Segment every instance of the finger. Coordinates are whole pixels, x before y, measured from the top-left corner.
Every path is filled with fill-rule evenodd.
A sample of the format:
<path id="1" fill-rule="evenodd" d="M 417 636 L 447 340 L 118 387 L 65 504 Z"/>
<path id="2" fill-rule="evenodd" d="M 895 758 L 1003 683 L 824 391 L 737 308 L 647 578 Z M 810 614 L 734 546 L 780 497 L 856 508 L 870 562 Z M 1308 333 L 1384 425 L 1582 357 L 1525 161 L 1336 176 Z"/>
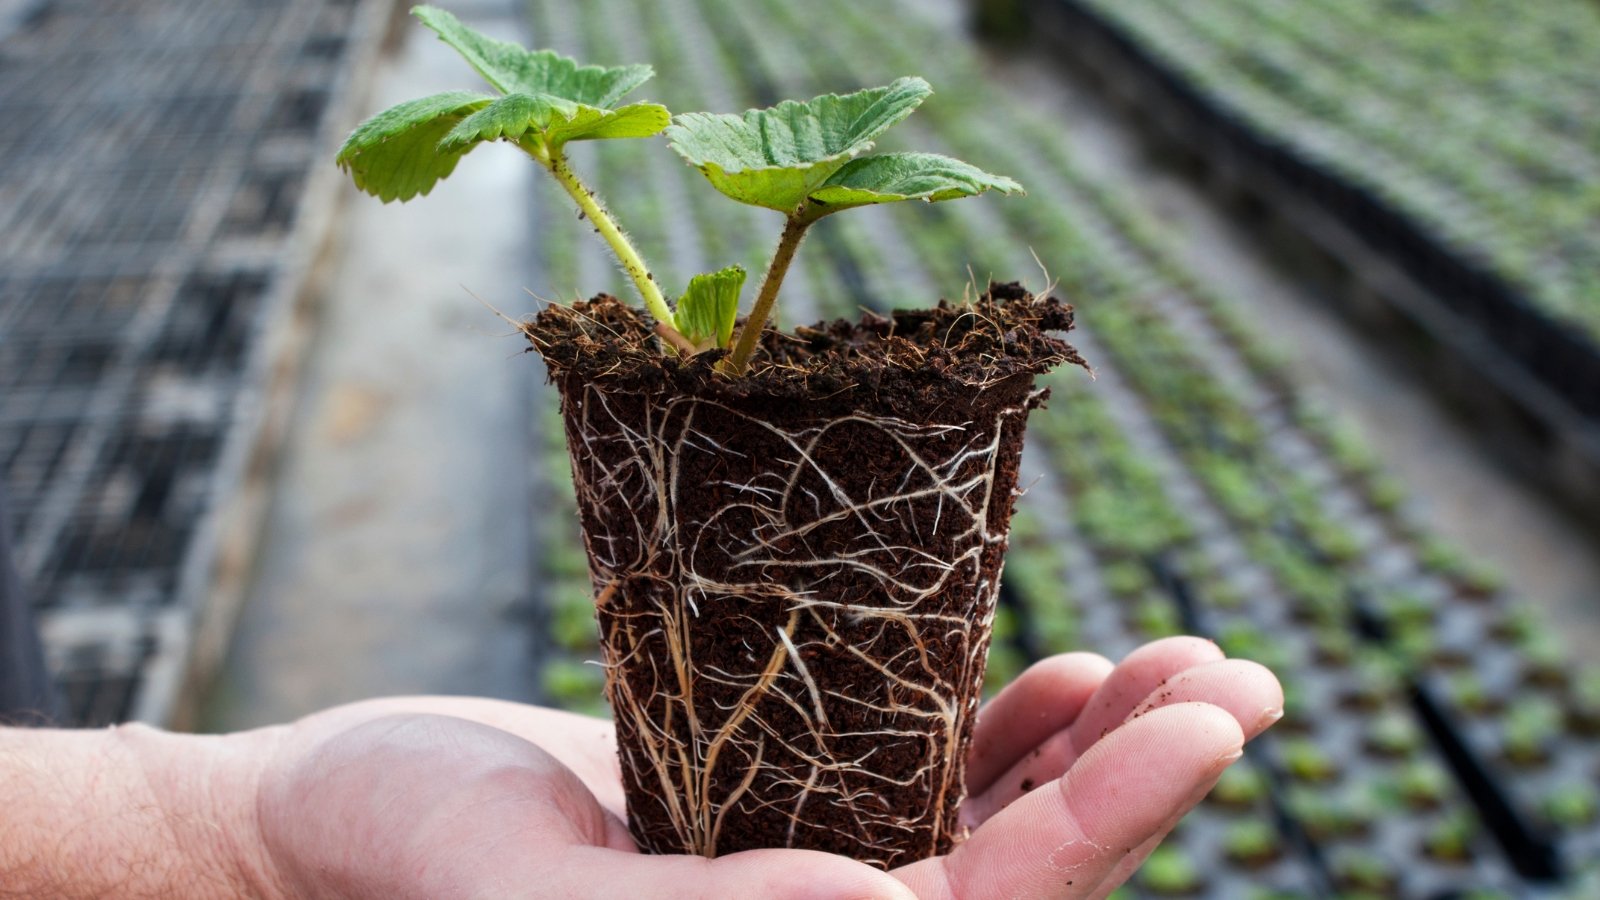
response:
<path id="1" fill-rule="evenodd" d="M 1150 696 L 1129 718 L 1139 717 L 1157 708 L 1183 702 L 1207 702 L 1227 710 L 1239 724 L 1247 741 L 1253 739 L 1283 716 L 1283 693 L 1276 677 L 1263 666 L 1249 660 L 1224 660 L 1189 669 L 1175 676 Z M 1171 819 L 1158 833 L 1118 863 L 1106 881 L 1103 893 L 1128 880 L 1187 812 L 1186 807 L 1183 812 Z M 1212 779 L 1188 805 L 1195 805 L 1213 788 L 1217 779 Z"/>
<path id="2" fill-rule="evenodd" d="M 606 811 L 624 817 L 624 803 L 614 726 L 609 721 L 553 709 L 506 701 L 469 697 L 429 696 L 424 695 L 374 699 L 335 708 L 304 719 L 297 727 L 310 726 L 313 731 L 342 728 L 358 722 L 384 716 L 410 713 L 451 716 L 498 728 L 537 745 L 577 775 Z"/>
<path id="3" fill-rule="evenodd" d="M 976 795 L 988 790 L 998 777 L 1076 719 L 1093 693 L 1113 669 L 1112 663 L 1101 655 L 1081 652 L 1052 656 L 1031 666 L 984 707 L 979 713 L 969 759 L 966 780 L 969 793 Z"/>
<path id="4" fill-rule="evenodd" d="M 526 885 L 537 885 L 538 895 L 568 897 L 614 896 L 656 900 L 697 900 L 710 897 L 757 897 L 778 900 L 838 900 L 842 898 L 871 898 L 885 900 L 918 900 L 911 890 L 889 874 L 841 856 L 813 851 L 791 850 L 752 850 L 709 859 L 693 855 L 656 856 L 579 846 L 559 855 L 554 864 Z"/>
<path id="5" fill-rule="evenodd" d="M 1092 895 L 1097 900 L 1101 900 L 1127 881 L 1188 813 L 1205 798 L 1215 786 L 1226 765 L 1198 788 L 1154 834 L 1132 852 L 1126 855 L 1113 866 L 1111 872 Z"/>
<path id="6" fill-rule="evenodd" d="M 1063 729 L 1038 746 L 992 782 L 986 791 L 970 797 L 962 804 L 960 823 L 970 829 L 976 829 L 1013 802 L 1040 786 L 1062 777 L 1081 756 L 1074 744 L 1070 730 Z"/>
<path id="7" fill-rule="evenodd" d="M 1223 660 L 1191 667 L 1168 679 L 1130 713 L 1128 721 L 1159 708 L 1185 702 L 1204 702 L 1224 709 L 1234 716 L 1247 740 L 1252 739 L 1282 717 L 1283 696 L 1280 684 L 1267 668 L 1248 660 Z M 971 797 L 963 807 L 963 824 L 974 828 L 1035 787 L 1061 776 L 1078 756 L 1069 731 L 1059 733 L 1020 760 L 984 792 Z"/>
<path id="8" fill-rule="evenodd" d="M 1233 715 L 1249 741 L 1283 717 L 1283 691 L 1276 677 L 1262 665 L 1249 660 L 1231 659 L 1194 666 L 1173 676 L 1147 696 L 1130 715 L 1129 720 L 1161 707 L 1186 702 L 1204 702 L 1220 707 Z"/>
<path id="9" fill-rule="evenodd" d="M 976 828 L 1013 801 L 1039 786 L 1062 776 L 1076 762 L 1083 750 L 1111 728 L 1144 711 L 1186 700 L 1209 702 L 1230 710 L 1226 687 L 1208 679 L 1193 683 L 1185 681 L 1187 696 L 1181 697 L 1168 687 L 1192 672 L 1227 662 L 1213 643 L 1194 638 L 1175 638 L 1148 644 L 1132 653 L 1108 675 L 1094 696 L 1085 703 L 1082 718 L 1094 718 L 1087 729 L 1074 724 L 1054 734 L 1015 761 L 1011 767 L 963 804 L 961 822 L 967 827 Z M 1098 724 L 1120 710 L 1123 716 L 1108 726 Z M 1256 667 L 1274 690 L 1277 682 L 1266 670 Z M 1270 692 L 1262 689 L 1259 694 L 1265 699 Z M 1248 699 L 1233 703 L 1249 705 Z M 1276 699 L 1281 708 L 1281 692 Z"/>
<path id="10" fill-rule="evenodd" d="M 1224 659 L 1223 653 L 1214 643 L 1200 638 L 1183 636 L 1163 639 L 1138 647 L 1121 661 L 1089 701 L 1080 717 L 1071 727 L 1072 743 L 1081 753 L 1123 722 L 1137 705 L 1168 679 L 1189 668 Z"/>
<path id="11" fill-rule="evenodd" d="M 1036 789 L 997 815 L 949 856 L 912 864 L 893 872 L 923 899 L 1008 896 L 1012 898 L 1089 897 L 1123 858 L 1195 801 L 1209 783 L 1242 752 L 1243 735 L 1230 713 L 1208 704 L 1192 703 L 1159 708 L 1120 728 L 1090 748 L 1063 778 Z"/>

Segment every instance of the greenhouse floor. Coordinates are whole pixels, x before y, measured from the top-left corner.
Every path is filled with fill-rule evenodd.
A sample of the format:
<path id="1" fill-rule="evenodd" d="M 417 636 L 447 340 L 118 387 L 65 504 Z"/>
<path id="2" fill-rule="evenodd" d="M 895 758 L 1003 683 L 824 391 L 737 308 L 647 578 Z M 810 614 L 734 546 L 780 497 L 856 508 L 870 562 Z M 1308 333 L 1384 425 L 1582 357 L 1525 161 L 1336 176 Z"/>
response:
<path id="1" fill-rule="evenodd" d="M 540 697 L 526 606 L 532 592 L 530 409 L 542 370 L 477 297 L 515 316 L 533 309 L 530 206 L 502 199 L 532 191 L 530 169 L 508 150 L 484 149 L 423 203 L 383 206 L 348 192 L 331 287 L 306 371 L 252 585 L 225 668 L 207 706 L 206 725 L 219 730 L 278 721 L 342 701 L 397 692 L 471 693 L 519 699 Z M 1008 55 L 990 61 L 1007 84 L 1061 111 L 1085 168 L 1138 197 L 1174 227 L 1185 262 L 1226 286 L 1270 338 L 1296 350 L 1287 357 L 1296 375 L 1328 404 L 1360 425 L 1388 468 L 1407 482 L 1429 527 L 1465 546 L 1478 548 L 1535 602 L 1574 647 L 1600 647 L 1600 560 L 1596 539 L 1502 470 L 1396 361 L 1373 347 L 1313 297 L 1315 286 L 1260 252 L 1249 225 L 1222 211 L 1195 185 L 1145 153 L 1137 136 L 1105 101 L 1073 84 L 1038 55 Z M 402 26 L 366 110 L 430 91 L 472 84 L 453 55 L 423 30 Z M 485 0 L 457 10 L 476 26 L 510 39 L 525 34 L 517 2 Z M 929 15 L 954 24 L 959 3 L 928 4 Z"/>
<path id="2" fill-rule="evenodd" d="M 537 679 L 524 612 L 531 564 L 527 449 L 532 390 L 542 373 L 510 330 L 473 296 L 520 311 L 529 282 L 527 209 L 502 198 L 529 190 L 527 169 L 511 151 L 496 147 L 481 152 L 426 203 L 383 206 L 348 189 L 331 285 L 306 367 L 253 582 L 227 661 L 206 708 L 205 727 L 222 730 L 283 721 L 338 702 L 398 693 L 450 693 L 536 700 Z M 451 50 L 418 29 L 407 28 L 376 76 L 367 107 L 376 108 L 436 90 L 472 86 Z M 491 34 L 521 39 L 514 4 L 479 3 L 468 21 Z"/>

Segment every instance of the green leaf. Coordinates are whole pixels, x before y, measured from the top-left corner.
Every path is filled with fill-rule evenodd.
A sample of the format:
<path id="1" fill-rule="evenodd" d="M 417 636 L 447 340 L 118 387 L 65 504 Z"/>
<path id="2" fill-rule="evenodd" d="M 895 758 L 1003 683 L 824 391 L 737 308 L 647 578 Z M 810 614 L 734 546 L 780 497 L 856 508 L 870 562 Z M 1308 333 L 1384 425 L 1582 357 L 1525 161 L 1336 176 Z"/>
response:
<path id="1" fill-rule="evenodd" d="M 648 137 L 658 133 L 668 125 L 671 116 L 666 108 L 657 104 L 639 103 L 612 110 L 576 103 L 547 94 L 514 93 L 499 99 L 463 120 L 443 138 L 438 147 L 445 152 L 463 150 L 478 142 L 503 138 L 519 142 L 527 140 L 556 147 L 573 140 Z"/>
<path id="2" fill-rule="evenodd" d="M 428 193 L 437 182 L 450 174 L 471 145 L 443 150 L 439 148 L 439 141 L 463 120 L 492 103 L 494 98 L 479 94 L 459 91 L 435 95 L 399 104 L 367 120 L 352 133 L 338 152 L 336 160 L 340 167 L 349 172 L 358 187 L 387 203 L 397 199 L 403 201 Z"/>
<path id="3" fill-rule="evenodd" d="M 690 280 L 687 290 L 678 303 L 674 324 L 678 331 L 699 348 L 727 347 L 730 343 L 738 306 L 739 296 L 747 274 L 742 266 L 733 265 L 713 273 L 696 275 Z"/>
<path id="4" fill-rule="evenodd" d="M 921 78 L 907 77 L 886 86 L 844 95 L 824 95 L 805 102 L 786 101 L 771 108 L 747 111 L 741 115 L 694 113 L 676 116 L 667 132 L 674 149 L 688 162 L 700 169 L 718 190 L 741 202 L 792 213 L 810 194 L 852 158 L 869 149 L 877 136 L 909 115 L 933 91 Z"/>
<path id="5" fill-rule="evenodd" d="M 454 49 L 482 76 L 503 93 L 547 94 L 576 103 L 599 108 L 609 108 L 622 97 L 653 77 L 654 71 L 648 64 L 615 67 L 581 66 L 575 61 L 549 50 L 532 51 L 513 43 L 493 39 L 463 25 L 454 15 L 435 7 L 417 6 L 411 11 L 422 23 L 436 32 L 443 41 Z"/>
<path id="6" fill-rule="evenodd" d="M 912 152 L 872 155 L 853 159 L 832 174 L 824 184 L 809 195 L 812 202 L 826 208 L 816 212 L 825 214 L 865 205 L 913 200 L 935 202 L 978 195 L 990 190 L 997 190 L 1007 194 L 1023 192 L 1021 185 L 1008 177 L 991 174 L 962 161 L 937 154 Z"/>

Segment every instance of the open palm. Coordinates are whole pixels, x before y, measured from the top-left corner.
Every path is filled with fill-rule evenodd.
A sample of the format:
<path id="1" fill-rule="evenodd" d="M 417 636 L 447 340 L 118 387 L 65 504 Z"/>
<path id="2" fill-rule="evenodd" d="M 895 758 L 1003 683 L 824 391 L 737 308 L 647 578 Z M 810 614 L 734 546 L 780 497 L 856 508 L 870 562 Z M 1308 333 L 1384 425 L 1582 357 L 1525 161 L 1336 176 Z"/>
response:
<path id="1" fill-rule="evenodd" d="M 1037 663 L 985 707 L 976 726 L 962 817 L 972 835 L 949 855 L 884 872 L 842 857 L 801 850 L 748 851 L 714 859 L 641 855 L 628 834 L 612 727 L 602 720 L 542 708 L 482 699 L 424 697 L 369 701 L 318 713 L 286 730 L 262 766 L 257 819 L 273 877 L 290 896 L 355 898 L 534 897 L 1014 898 L 1102 896 L 1122 882 L 1187 810 L 1201 799 L 1247 741 L 1281 716 L 1282 692 L 1273 676 L 1255 663 L 1225 659 L 1214 644 L 1193 638 L 1174 638 L 1145 645 L 1116 666 L 1092 653 L 1065 654 Z"/>

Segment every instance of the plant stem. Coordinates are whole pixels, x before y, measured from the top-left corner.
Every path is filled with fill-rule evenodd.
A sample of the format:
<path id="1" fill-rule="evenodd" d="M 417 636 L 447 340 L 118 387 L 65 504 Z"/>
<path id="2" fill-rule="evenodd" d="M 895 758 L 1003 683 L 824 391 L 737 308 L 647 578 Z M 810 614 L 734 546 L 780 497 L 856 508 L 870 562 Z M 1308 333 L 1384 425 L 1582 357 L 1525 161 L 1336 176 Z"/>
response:
<path id="1" fill-rule="evenodd" d="M 732 354 L 723 363 L 724 371 L 736 376 L 744 374 L 764 326 L 770 317 L 781 285 L 805 233 L 816 220 L 803 207 L 787 218 L 781 237 L 765 275 L 754 306 L 736 340 Z"/>
<path id="2" fill-rule="evenodd" d="M 650 313 L 659 325 L 673 330 L 673 314 L 648 268 L 628 239 L 591 191 L 587 189 L 572 171 L 561 147 L 530 151 L 535 158 L 548 169 L 611 248 L 619 261 L 638 289 Z"/>

